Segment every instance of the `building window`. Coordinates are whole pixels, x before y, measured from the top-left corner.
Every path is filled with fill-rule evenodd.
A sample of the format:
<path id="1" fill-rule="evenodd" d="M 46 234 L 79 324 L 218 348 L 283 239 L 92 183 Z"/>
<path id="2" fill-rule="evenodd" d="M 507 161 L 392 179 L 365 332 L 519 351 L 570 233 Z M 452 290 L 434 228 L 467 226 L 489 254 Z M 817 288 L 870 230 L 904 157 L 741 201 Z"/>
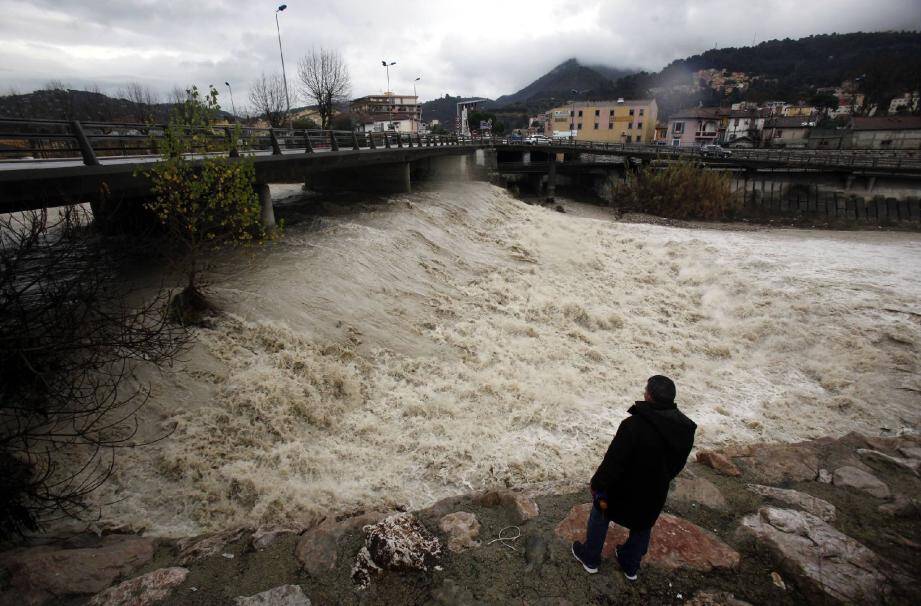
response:
<path id="1" fill-rule="evenodd" d="M 629 115 L 632 116 L 634 115 L 635 111 L 634 109 L 630 109 L 629 111 Z"/>
<path id="2" fill-rule="evenodd" d="M 638 143 L 641 142 L 641 135 L 636 135 L 635 141 Z"/>
<path id="3" fill-rule="evenodd" d="M 644 115 L 644 109 L 642 108 L 640 109 L 639 110 L 639 115 L 642 116 Z"/>
<path id="4" fill-rule="evenodd" d="M 569 130 L 573 130 L 574 128 L 574 124 L 571 122 L 569 125 Z"/>
<path id="5" fill-rule="evenodd" d="M 609 112 L 609 114 L 612 118 L 614 116 L 615 112 L 612 108 Z"/>
<path id="6" fill-rule="evenodd" d="M 614 124 L 613 123 L 609 123 L 608 126 L 609 129 L 613 129 L 614 128 Z"/>
<path id="7" fill-rule="evenodd" d="M 582 130 L 583 126 L 582 122 L 577 124 L 577 129 L 580 130 Z"/>
<path id="8" fill-rule="evenodd" d="M 633 122 L 629 123 L 627 128 L 631 130 L 633 129 L 633 123 L 631 123 Z"/>
<path id="9" fill-rule="evenodd" d="M 673 123 L 673 133 L 676 134 L 683 134 L 684 132 L 684 123 L 682 122 L 677 122 Z"/>
<path id="10" fill-rule="evenodd" d="M 679 147 L 680 145 L 680 139 L 678 138 L 674 138 L 672 141 L 672 145 L 675 147 Z"/>
<path id="11" fill-rule="evenodd" d="M 595 116 L 599 116 L 600 114 L 600 110 L 596 109 L 595 112 Z"/>
<path id="12" fill-rule="evenodd" d="M 581 117 L 583 116 L 583 110 L 579 110 L 578 112 L 578 116 Z"/>
<path id="13" fill-rule="evenodd" d="M 599 129 L 599 125 L 598 123 L 594 123 L 594 129 L 597 130 Z"/>
<path id="14" fill-rule="evenodd" d="M 626 137 L 626 143 L 631 143 L 632 141 L 632 136 L 628 135 Z"/>
<path id="15" fill-rule="evenodd" d="M 643 123 L 641 122 L 640 121 L 637 125 L 637 129 L 642 129 L 643 127 Z"/>
<path id="16" fill-rule="evenodd" d="M 569 113 L 570 117 L 574 117 L 574 112 L 571 110 Z"/>

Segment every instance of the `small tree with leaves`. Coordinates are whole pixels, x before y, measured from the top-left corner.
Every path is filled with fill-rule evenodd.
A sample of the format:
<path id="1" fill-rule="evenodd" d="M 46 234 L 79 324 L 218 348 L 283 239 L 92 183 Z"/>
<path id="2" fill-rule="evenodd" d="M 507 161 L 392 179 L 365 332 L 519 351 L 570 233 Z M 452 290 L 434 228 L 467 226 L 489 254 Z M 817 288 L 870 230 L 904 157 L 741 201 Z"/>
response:
<path id="1" fill-rule="evenodd" d="M 200 288 L 205 253 L 223 247 L 250 243 L 264 236 L 265 232 L 260 223 L 260 205 L 254 188 L 255 174 L 252 160 L 244 157 L 230 158 L 224 153 L 214 155 L 210 152 L 227 152 L 227 146 L 212 125 L 220 109 L 217 90 L 211 87 L 204 98 L 195 86 L 186 91 L 186 99 L 174 109 L 160 147 L 165 159 L 145 172 L 152 183 L 154 198 L 145 205 L 165 228 L 175 251 L 174 261 L 185 275 L 185 288 L 172 300 L 173 317 L 182 322 L 194 322 L 199 315 L 212 309 Z M 230 145 L 238 135 L 233 130 Z"/>

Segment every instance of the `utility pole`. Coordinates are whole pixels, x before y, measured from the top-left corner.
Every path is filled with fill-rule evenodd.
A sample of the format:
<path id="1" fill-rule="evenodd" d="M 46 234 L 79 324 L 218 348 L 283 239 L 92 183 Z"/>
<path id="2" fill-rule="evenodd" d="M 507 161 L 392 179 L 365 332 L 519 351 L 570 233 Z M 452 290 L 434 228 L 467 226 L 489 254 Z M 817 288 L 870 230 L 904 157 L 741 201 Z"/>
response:
<path id="1" fill-rule="evenodd" d="M 281 39 L 280 34 L 280 28 L 278 18 L 278 13 L 283 11 L 287 8 L 287 4 L 280 4 L 275 12 L 275 16 L 279 48 L 281 60 L 283 79 L 286 98 L 286 118 L 288 118 L 290 128 L 290 97 L 288 91 Z"/>

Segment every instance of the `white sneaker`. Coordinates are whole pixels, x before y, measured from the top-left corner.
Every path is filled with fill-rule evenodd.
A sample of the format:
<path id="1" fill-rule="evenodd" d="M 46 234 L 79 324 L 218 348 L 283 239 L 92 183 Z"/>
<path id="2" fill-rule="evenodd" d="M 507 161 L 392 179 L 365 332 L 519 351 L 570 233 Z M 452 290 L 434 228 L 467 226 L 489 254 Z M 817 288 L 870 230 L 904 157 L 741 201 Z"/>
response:
<path id="1" fill-rule="evenodd" d="M 581 547 L 581 543 L 575 542 L 571 546 L 571 550 L 573 555 L 576 560 L 580 562 L 585 570 L 590 574 L 595 574 L 599 571 L 597 567 L 592 567 L 586 564 L 580 557 L 577 553 L 576 549 L 577 545 Z"/>

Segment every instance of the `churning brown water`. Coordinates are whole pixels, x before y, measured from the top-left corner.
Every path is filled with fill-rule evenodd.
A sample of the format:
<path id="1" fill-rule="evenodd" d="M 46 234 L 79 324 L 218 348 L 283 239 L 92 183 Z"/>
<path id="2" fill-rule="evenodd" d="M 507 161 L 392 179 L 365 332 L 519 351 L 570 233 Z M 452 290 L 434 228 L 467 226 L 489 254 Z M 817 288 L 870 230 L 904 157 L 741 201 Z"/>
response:
<path id="1" fill-rule="evenodd" d="M 875 433 L 916 428 L 921 414 L 921 272 L 921 240 L 916 234 L 785 231 L 742 232 L 682 229 L 573 217 L 519 202 L 494 186 L 472 183 L 391 198 L 374 204 L 330 206 L 320 219 L 290 225 L 283 240 L 219 263 L 210 290 L 229 314 L 201 332 L 187 362 L 167 375 L 148 374 L 156 389 L 144 415 L 145 431 L 177 426 L 169 440 L 124 453 L 115 478 L 96 497 L 104 503 L 103 522 L 146 528 L 153 534 L 182 535 L 231 525 L 310 520 L 327 513 L 388 505 L 422 506 L 448 494 L 489 486 L 563 480 L 587 480 L 630 403 L 640 397 L 646 376 L 660 372 L 676 378 L 681 407 L 700 424 L 698 446 L 766 440 L 794 440 L 858 430 Z"/>

